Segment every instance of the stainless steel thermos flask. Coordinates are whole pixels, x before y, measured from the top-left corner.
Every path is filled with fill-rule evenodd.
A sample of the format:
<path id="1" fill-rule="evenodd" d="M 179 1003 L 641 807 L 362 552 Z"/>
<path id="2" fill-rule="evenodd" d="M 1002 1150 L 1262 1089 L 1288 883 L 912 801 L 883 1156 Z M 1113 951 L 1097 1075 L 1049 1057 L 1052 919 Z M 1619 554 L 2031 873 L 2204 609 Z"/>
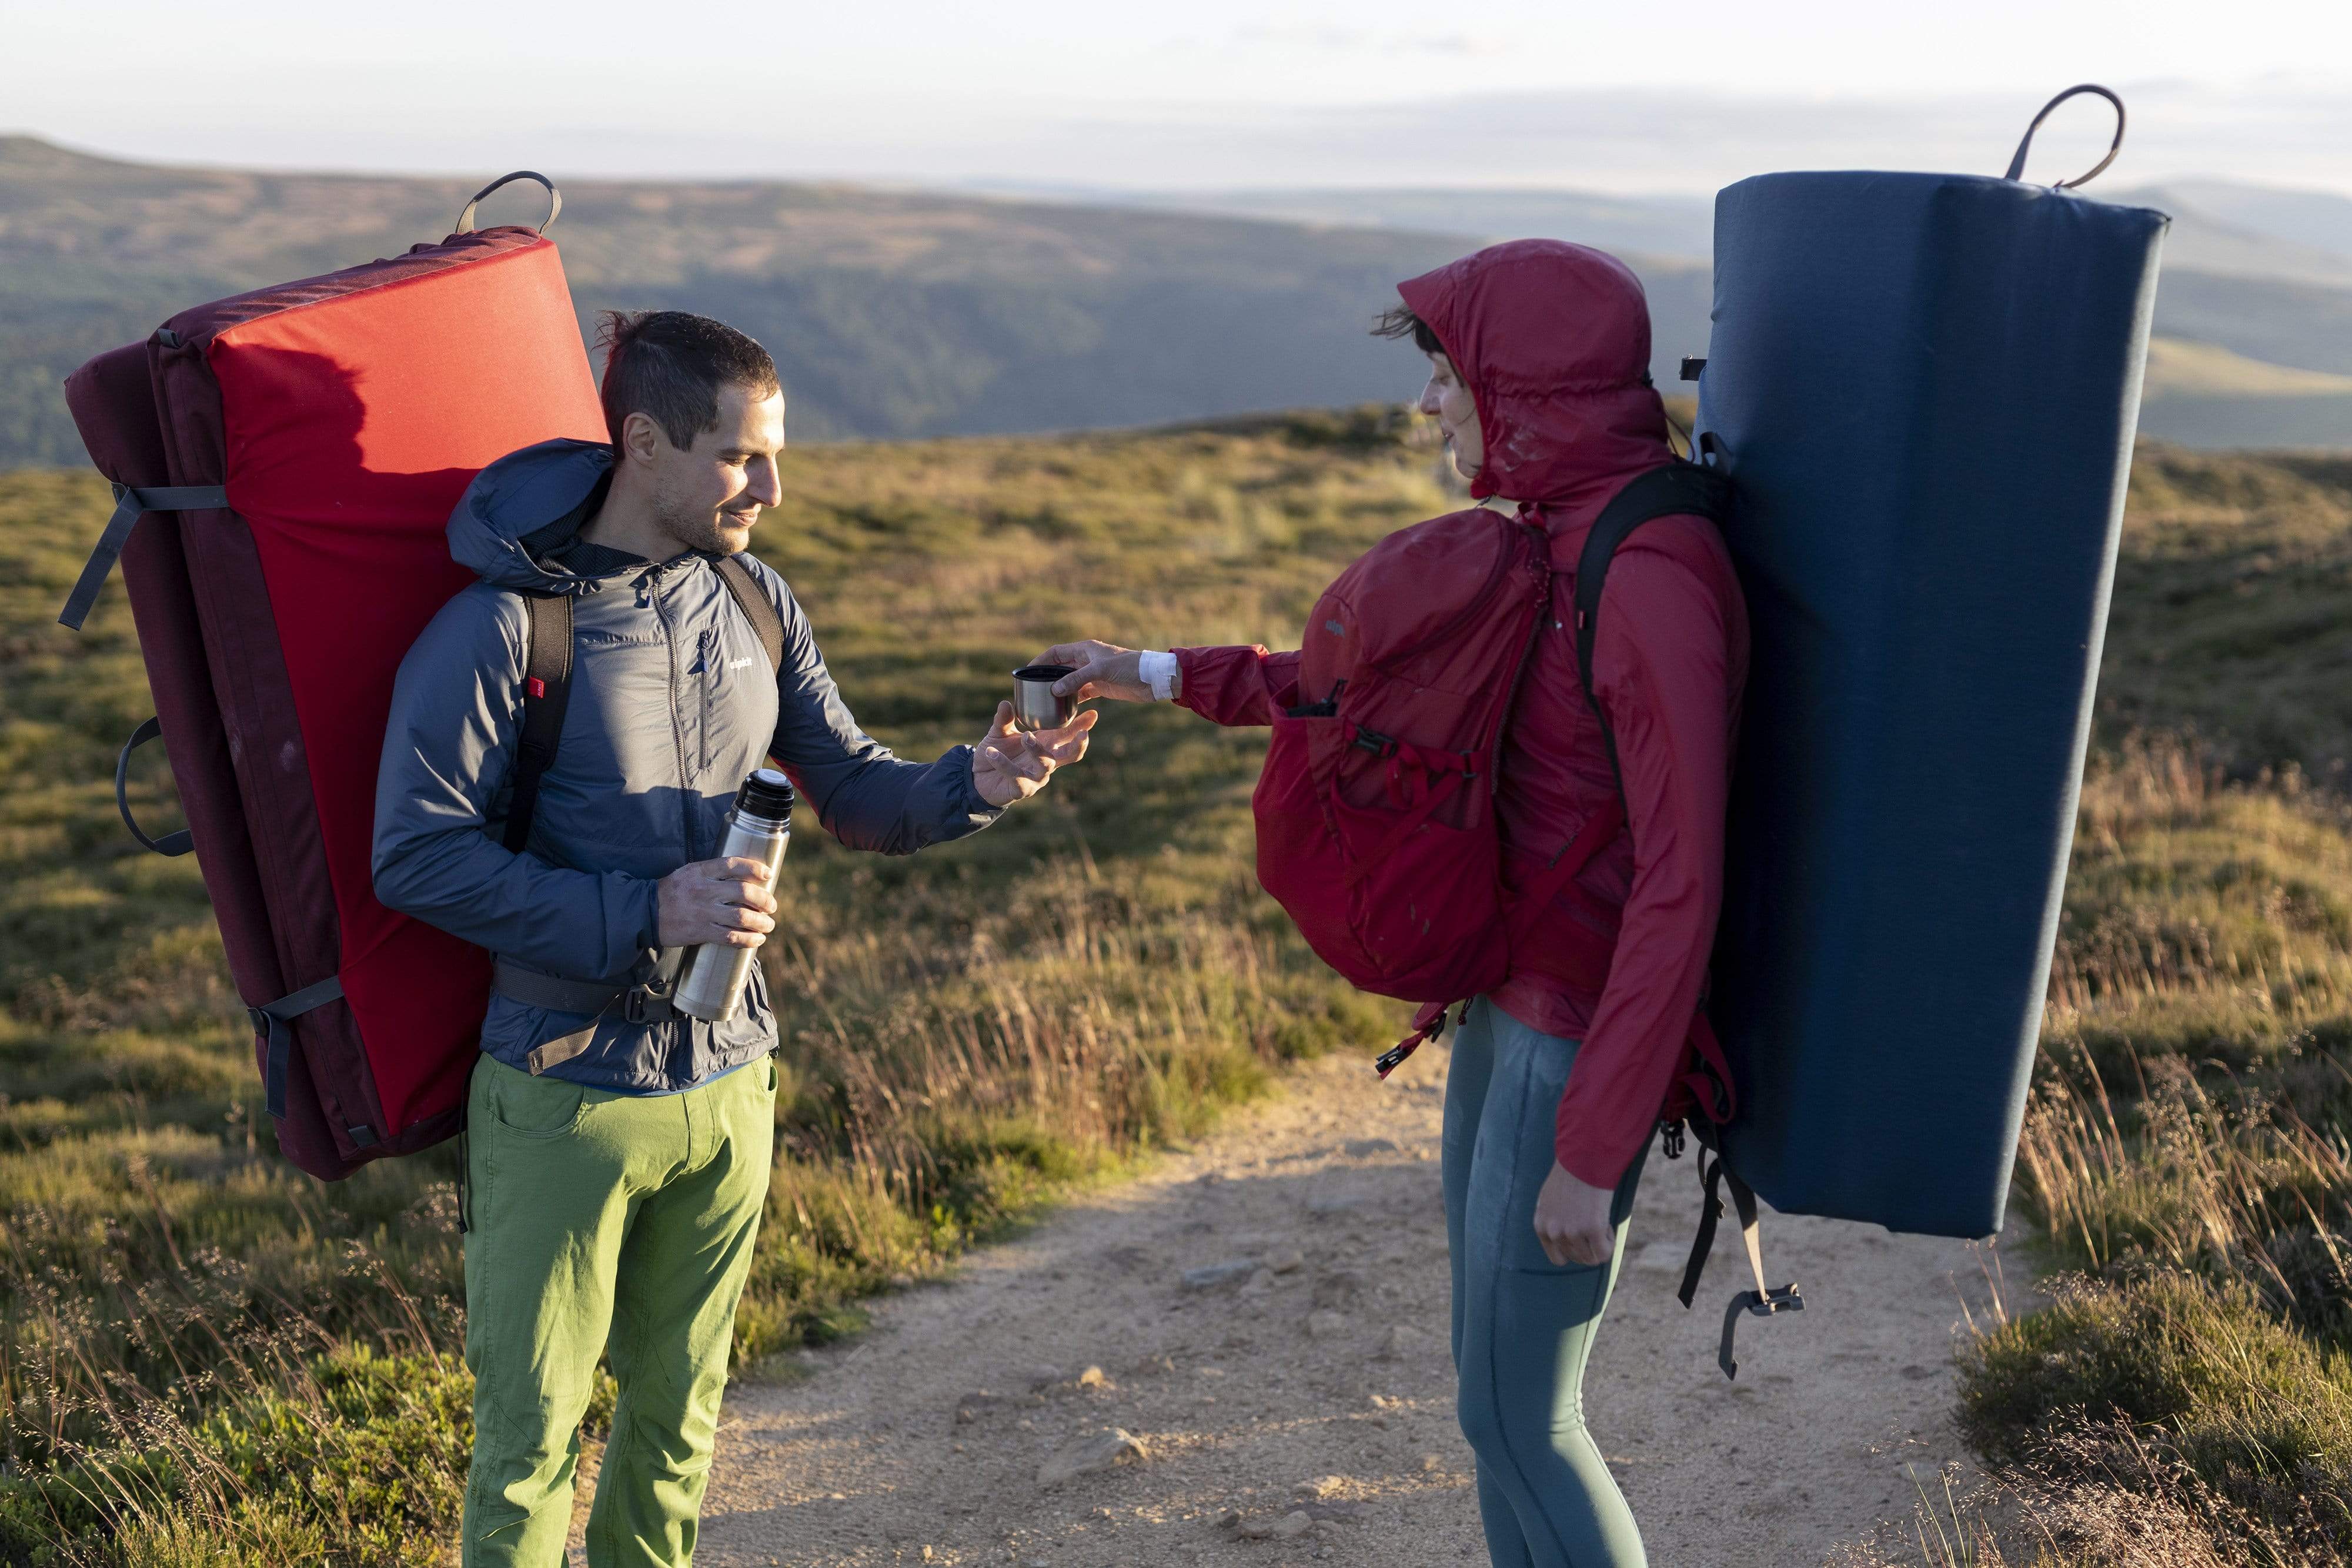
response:
<path id="1" fill-rule="evenodd" d="M 793 783 L 781 772 L 764 768 L 751 774 L 741 786 L 719 853 L 721 858 L 746 858 L 761 861 L 768 867 L 771 886 L 786 852 L 790 834 L 790 819 L 795 798 Z M 679 1011 L 708 1021 L 720 1021 L 734 1016 L 758 949 L 714 944 L 698 946 L 691 956 L 671 1004 Z"/>

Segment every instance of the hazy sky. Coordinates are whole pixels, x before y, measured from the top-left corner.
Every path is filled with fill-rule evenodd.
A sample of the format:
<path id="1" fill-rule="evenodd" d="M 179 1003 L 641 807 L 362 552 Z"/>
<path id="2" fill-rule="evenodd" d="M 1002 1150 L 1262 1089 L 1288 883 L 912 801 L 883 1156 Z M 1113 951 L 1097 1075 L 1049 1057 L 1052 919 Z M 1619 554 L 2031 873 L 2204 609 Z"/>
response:
<path id="1" fill-rule="evenodd" d="M 704 174 L 1179 187 L 1414 183 L 1702 191 L 1759 169 L 1813 166 L 2000 170 L 2030 113 L 2055 89 L 2091 78 L 2123 89 L 2135 118 L 2118 182 L 2211 173 L 2352 191 L 2352 2 L 2020 0 L 1686 0 L 1675 6 L 1501 0 L 1470 5 L 1198 0 L 1155 7 L 1094 0 L 963 4 L 577 0 L 566 5 L 424 0 L 366 7 L 312 1 L 0 0 L 7 66 L 0 126 L 133 157 L 294 167 Z M 2079 106 L 2053 126 L 2034 173 L 2052 180 L 2094 160 L 2106 135 L 2097 112 Z"/>

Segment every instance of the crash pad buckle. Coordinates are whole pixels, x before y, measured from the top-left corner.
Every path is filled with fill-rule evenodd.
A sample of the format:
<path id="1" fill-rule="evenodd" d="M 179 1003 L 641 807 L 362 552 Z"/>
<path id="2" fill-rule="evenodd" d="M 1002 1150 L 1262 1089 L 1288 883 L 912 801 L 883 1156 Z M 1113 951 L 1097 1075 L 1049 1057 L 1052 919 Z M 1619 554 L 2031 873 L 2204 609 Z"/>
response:
<path id="1" fill-rule="evenodd" d="M 1794 1281 L 1786 1286 L 1738 1292 L 1727 1305 L 1718 1353 L 1718 1364 L 1727 1379 L 1736 1380 L 1738 1365 L 1734 1354 L 1736 1328 L 1742 1314 L 1768 1317 L 1785 1312 L 1802 1311 L 1804 1303 Z"/>

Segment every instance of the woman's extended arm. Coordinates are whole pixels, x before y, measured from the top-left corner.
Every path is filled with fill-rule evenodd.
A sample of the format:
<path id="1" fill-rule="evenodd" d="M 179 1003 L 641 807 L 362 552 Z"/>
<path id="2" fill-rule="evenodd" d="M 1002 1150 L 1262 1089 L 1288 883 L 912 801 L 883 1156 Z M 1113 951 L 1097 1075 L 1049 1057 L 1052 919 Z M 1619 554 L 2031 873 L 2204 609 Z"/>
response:
<path id="1" fill-rule="evenodd" d="M 1133 650 L 1097 641 L 1084 641 L 1047 648 L 1037 662 L 1076 666 L 1073 674 L 1055 684 L 1057 695 L 1122 701 L 1173 700 L 1217 724 L 1232 727 L 1270 724 L 1276 709 L 1296 705 L 1297 652 L 1272 653 L 1261 646 L 1241 645 L 1177 649 L 1171 654 Z"/>

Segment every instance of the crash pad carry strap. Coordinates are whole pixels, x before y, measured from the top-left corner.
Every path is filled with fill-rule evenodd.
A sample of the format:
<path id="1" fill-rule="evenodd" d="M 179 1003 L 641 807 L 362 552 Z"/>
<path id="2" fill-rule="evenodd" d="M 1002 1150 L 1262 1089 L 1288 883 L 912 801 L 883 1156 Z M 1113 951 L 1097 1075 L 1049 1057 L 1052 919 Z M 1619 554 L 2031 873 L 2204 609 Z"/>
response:
<path id="1" fill-rule="evenodd" d="M 1640 525 L 1661 516 L 1698 515 L 1721 522 L 1728 511 L 1729 482 L 1723 475 L 1694 463 L 1676 462 L 1639 476 L 1614 497 L 1592 524 L 1580 554 L 1574 593 L 1576 652 L 1579 677 L 1588 703 L 1599 724 L 1621 800 L 1624 795 L 1623 778 L 1612 727 L 1596 692 L 1592 672 L 1600 607 L 1611 562 L 1621 545 Z"/>
<path id="2" fill-rule="evenodd" d="M 1602 735 L 1622 803 L 1625 788 L 1612 727 L 1595 690 L 1593 670 L 1599 612 L 1610 563 L 1627 537 L 1643 523 L 1659 516 L 1698 515 L 1722 523 L 1730 509 L 1730 481 L 1714 468 L 1681 461 L 1640 476 L 1607 506 L 1592 526 L 1580 555 L 1574 598 L 1579 678 Z M 1803 1308 L 1796 1282 L 1776 1290 L 1765 1284 L 1756 1196 L 1717 1153 L 1711 1162 L 1703 1149 L 1699 1168 L 1705 1194 L 1699 1227 L 1679 1298 L 1690 1307 L 1722 1213 L 1717 1186 L 1727 1185 L 1741 1221 L 1743 1241 L 1756 1282 L 1755 1290 L 1738 1293 L 1727 1307 L 1717 1362 L 1728 1379 L 1737 1375 L 1733 1353 L 1736 1326 L 1742 1314 L 1766 1316 Z M 1685 1082 L 1702 1106 L 1727 1120 L 1732 1105 L 1728 1071 L 1704 1013 L 1694 1020 L 1692 1040 L 1703 1058 L 1700 1070 Z M 1669 1131 L 1669 1152 L 1678 1152 L 1677 1127 Z"/>
<path id="3" fill-rule="evenodd" d="M 264 1071 L 268 1110 L 273 1117 L 283 1118 L 287 1113 L 288 1083 L 293 1040 L 289 1022 L 295 1018 L 344 996 L 340 977 L 330 977 L 265 1005 L 247 1007 L 247 1017 L 256 1033 L 265 1040 L 267 1048 Z M 362 1146 L 376 1141 L 372 1130 L 362 1127 L 346 1129 Z"/>
<path id="4" fill-rule="evenodd" d="M 1738 1364 L 1734 1356 L 1736 1329 L 1741 1315 L 1769 1316 L 1804 1309 L 1797 1282 L 1777 1289 L 1767 1286 L 1761 1259 L 1758 1207 L 1753 1191 L 1725 1163 L 1718 1153 L 1711 1162 L 1702 1149 L 1699 1166 L 1704 1195 L 1700 1227 L 1677 1296 L 1686 1309 L 1691 1307 L 1723 1208 L 1717 1187 L 1727 1186 L 1740 1221 L 1743 1245 L 1757 1288 L 1737 1293 L 1727 1305 L 1719 1344 L 1718 1364 L 1727 1379 L 1736 1379 Z"/>
<path id="5" fill-rule="evenodd" d="M 632 1025 L 667 1023 L 684 1016 L 672 1001 L 679 963 L 664 964 L 659 951 L 648 950 L 642 955 L 638 973 L 646 977 L 618 981 L 581 981 L 549 975 L 520 966 L 503 956 L 493 957 L 492 990 L 527 1006 L 589 1018 L 587 1025 L 536 1045 L 526 1056 L 527 1068 L 535 1076 L 585 1051 L 593 1041 L 596 1026 L 617 1009 L 617 1018 Z"/>
<path id="6" fill-rule="evenodd" d="M 263 1066 L 267 1107 L 273 1118 L 286 1116 L 292 1043 L 291 1019 L 344 996 L 340 977 L 330 977 L 268 1003 L 245 1009 L 252 1028 L 266 1045 Z M 175 858 L 193 850 L 193 834 L 184 828 L 154 839 L 134 819 L 127 797 L 129 766 L 133 750 L 162 737 L 160 718 L 152 716 L 137 727 L 119 754 L 115 776 L 115 791 L 120 815 L 133 838 L 150 852 Z M 355 1146 L 365 1147 L 378 1141 L 373 1129 L 362 1124 L 345 1128 Z"/>
<path id="7" fill-rule="evenodd" d="M 523 688 L 523 713 L 509 805 L 501 842 L 510 852 L 520 852 L 528 842 L 542 777 L 556 755 L 567 709 L 573 655 L 572 601 L 566 593 L 526 594 L 527 645 Z M 716 571 L 754 631 L 772 671 L 781 672 L 783 660 L 782 619 L 742 556 L 727 556 L 714 561 Z"/>
<path id="8" fill-rule="evenodd" d="M 543 775 L 554 758 L 567 711 L 573 654 L 572 606 L 568 593 L 527 594 L 524 599 L 527 626 L 522 717 L 502 846 L 518 854 L 527 846 Z"/>
<path id="9" fill-rule="evenodd" d="M 59 613 L 58 623 L 79 632 L 140 517 L 147 512 L 226 508 L 228 504 L 224 486 L 134 487 L 118 483 L 111 486 L 117 505 Z"/>
<path id="10" fill-rule="evenodd" d="M 528 843 L 541 783 L 557 753 L 568 704 L 573 661 L 572 603 L 566 593 L 526 594 L 527 643 L 522 720 L 502 843 L 509 852 L 520 853 Z M 622 1018 L 632 1024 L 667 1022 L 680 1016 L 670 1004 L 667 978 L 623 983 L 576 980 L 543 974 L 494 955 L 492 990 L 529 1006 L 601 1018 L 617 1004 Z M 738 554 L 713 560 L 718 575 L 750 623 L 773 673 L 781 671 L 783 660 L 782 621 L 745 559 Z M 537 1047 L 530 1055 L 531 1071 L 540 1072 L 586 1049 L 593 1027 Z"/>
<path id="11" fill-rule="evenodd" d="M 134 487 L 118 483 L 112 486 L 117 506 L 59 614 L 59 623 L 79 631 L 141 517 L 149 512 L 226 508 L 228 502 L 224 486 Z M 287 1115 L 292 1041 L 291 1019 L 343 996 L 340 977 L 329 977 L 266 1004 L 246 1008 L 250 1024 L 265 1044 L 264 1071 L 267 1107 L 273 1118 Z M 193 850 L 193 834 L 185 828 L 155 839 L 140 827 L 128 802 L 128 773 L 132 752 L 163 735 L 160 718 L 152 716 L 136 727 L 120 752 L 114 779 L 119 814 L 134 839 L 152 852 L 176 857 Z M 362 1147 L 378 1141 L 373 1130 L 361 1124 L 345 1130 Z"/>
<path id="12" fill-rule="evenodd" d="M 772 671 L 781 673 L 783 663 L 783 630 L 782 620 L 743 555 L 730 555 L 715 560 L 716 570 L 752 627 Z"/>

